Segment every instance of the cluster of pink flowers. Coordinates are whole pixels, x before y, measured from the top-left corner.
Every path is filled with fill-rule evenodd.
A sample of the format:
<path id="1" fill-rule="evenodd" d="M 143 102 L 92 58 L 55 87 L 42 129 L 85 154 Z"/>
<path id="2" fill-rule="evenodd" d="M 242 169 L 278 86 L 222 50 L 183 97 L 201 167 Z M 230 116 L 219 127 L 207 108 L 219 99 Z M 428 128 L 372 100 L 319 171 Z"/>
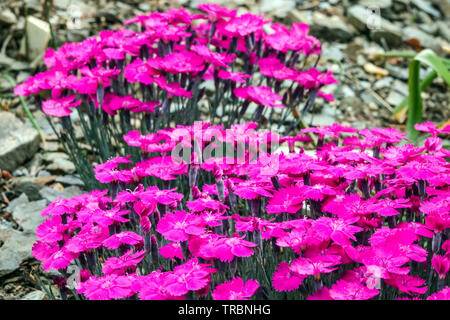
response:
<path id="1" fill-rule="evenodd" d="M 312 133 L 318 136 L 317 150 L 311 154 L 299 147 L 299 142 L 311 140 L 307 136 L 279 137 L 275 132 L 257 131 L 255 123 L 237 124 L 228 129 L 206 123 L 163 129 L 145 135 L 133 130 L 123 137 L 127 144 L 141 150 L 141 161 L 133 162 L 130 156 L 113 158 L 95 167 L 96 179 L 111 186 L 110 190 L 95 190 L 68 200 L 58 199 L 43 210 L 42 215 L 48 217 L 37 230 L 38 240 L 31 251 L 46 270 L 56 269 L 69 279 L 69 265 L 80 266 L 75 285 L 76 293 L 89 299 L 187 299 L 210 298 L 217 299 L 282 298 L 349 300 L 374 299 L 450 299 L 450 165 L 446 161 L 450 152 L 443 148 L 439 135 L 450 135 L 450 126 L 440 129 L 428 122 L 415 127 L 430 134 L 423 148 L 408 144 L 404 134 L 394 129 L 355 129 L 338 125 L 305 129 L 302 133 Z M 235 18 L 221 28 L 219 16 L 233 15 L 232 11 L 218 11 L 214 21 L 218 28 L 233 34 L 249 32 L 265 22 L 251 16 Z M 225 156 L 204 157 L 204 151 L 221 142 L 230 144 L 236 152 L 242 148 L 242 159 Z M 289 152 L 281 153 L 270 147 L 255 157 L 253 147 L 274 139 L 289 145 Z M 180 146 L 190 151 L 187 161 L 170 154 Z M 169 37 L 174 37 L 183 30 L 170 29 Z M 249 25 L 244 29 L 234 28 L 243 21 Z M 198 68 L 193 64 L 182 68 Z M 147 16 L 140 18 L 145 24 Z"/>
<path id="2" fill-rule="evenodd" d="M 43 112 L 52 117 L 66 117 L 82 104 L 86 106 L 93 105 L 112 117 L 119 112 L 134 112 L 155 117 L 181 113 L 184 120 L 198 120 L 199 114 L 193 110 L 202 97 L 210 100 L 217 107 L 225 107 L 229 100 L 243 99 L 237 108 L 246 109 L 246 103 L 253 102 L 262 107 L 293 107 L 311 94 L 330 100 L 334 98 L 320 91 L 323 86 L 337 82 L 329 71 L 324 73 L 315 68 L 299 70 L 299 65 L 305 66 L 305 59 L 311 55 L 319 56 L 321 52 L 321 42 L 308 34 L 309 26 L 303 23 L 294 23 L 290 29 L 277 23 L 270 24 L 271 32 L 263 27 L 271 22 L 261 16 L 248 13 L 238 16 L 236 11 L 213 4 L 202 4 L 198 6 L 202 14 L 192 14 L 183 9 L 173 9 L 166 12 L 153 12 L 124 22 L 126 26 L 133 26 L 133 30 L 124 27 L 116 31 L 107 30 L 100 32 L 98 37 L 91 37 L 79 43 L 66 43 L 57 50 L 48 49 L 43 59 L 48 70 L 31 77 L 14 89 L 17 95 L 27 96 L 45 90 L 51 91 L 51 97 L 41 103 Z M 205 93 L 205 81 L 213 81 L 217 92 L 228 93 L 209 98 Z M 136 24 L 142 31 L 134 31 Z"/>

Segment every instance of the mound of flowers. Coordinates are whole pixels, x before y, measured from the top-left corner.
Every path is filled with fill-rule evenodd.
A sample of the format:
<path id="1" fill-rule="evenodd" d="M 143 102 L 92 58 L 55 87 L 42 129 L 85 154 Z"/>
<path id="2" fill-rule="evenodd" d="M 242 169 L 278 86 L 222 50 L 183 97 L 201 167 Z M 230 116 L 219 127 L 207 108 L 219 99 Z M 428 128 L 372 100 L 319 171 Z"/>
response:
<path id="1" fill-rule="evenodd" d="M 429 123 L 415 126 L 419 130 L 430 134 L 423 147 L 414 147 L 397 129 L 355 129 L 338 125 L 305 129 L 298 136 L 282 136 L 270 131 L 257 131 L 257 123 L 236 124 L 227 129 L 208 123 L 197 122 L 193 125 L 158 130 L 153 133 L 128 132 L 123 138 L 129 146 L 140 151 L 141 159 L 133 163 L 130 156 L 112 158 L 94 168 L 96 180 L 110 186 L 109 190 L 96 190 L 67 200 L 59 198 L 42 211 L 42 215 L 47 218 L 37 230 L 38 240 L 33 248 L 33 256 L 41 262 L 44 270 L 57 270 L 64 276 L 57 281 L 63 293 L 83 299 L 324 299 L 337 300 L 394 299 L 418 299 L 441 300 L 450 298 L 449 278 L 450 258 L 450 166 L 446 161 L 450 151 L 443 149 L 439 135 L 450 135 L 450 126 L 440 129 Z M 317 136 L 317 150 L 310 152 L 299 146 L 311 141 L 306 132 Z"/>
<path id="2" fill-rule="evenodd" d="M 302 23 L 294 23 L 291 28 L 265 20 L 263 16 L 248 13 L 238 16 L 236 11 L 213 4 L 199 4 L 200 14 L 192 14 L 183 9 L 173 9 L 166 12 L 153 12 L 124 22 L 125 26 L 118 30 L 103 30 L 98 35 L 77 43 L 66 43 L 56 50 L 48 48 L 43 59 L 48 69 L 29 78 L 14 89 L 15 93 L 22 96 L 35 95 L 44 112 L 56 124 L 56 119 L 60 117 L 64 131 L 58 134 L 79 171 L 86 185 L 93 185 L 90 164 L 86 159 L 86 153 L 77 141 L 70 116 L 74 111 L 78 112 L 82 130 L 96 162 L 103 162 L 114 156 L 127 154 L 128 150 L 122 141 L 122 136 L 133 129 L 140 129 L 143 133 L 152 132 L 176 124 L 190 125 L 199 120 L 223 124 L 227 126 L 238 122 L 243 116 L 261 122 L 274 123 L 288 131 L 298 127 L 302 116 L 313 104 L 317 97 L 332 101 L 334 96 L 323 91 L 323 87 L 337 82 L 330 71 L 321 71 L 316 68 L 321 51 L 321 44 L 315 37 L 308 35 L 309 25 Z"/>

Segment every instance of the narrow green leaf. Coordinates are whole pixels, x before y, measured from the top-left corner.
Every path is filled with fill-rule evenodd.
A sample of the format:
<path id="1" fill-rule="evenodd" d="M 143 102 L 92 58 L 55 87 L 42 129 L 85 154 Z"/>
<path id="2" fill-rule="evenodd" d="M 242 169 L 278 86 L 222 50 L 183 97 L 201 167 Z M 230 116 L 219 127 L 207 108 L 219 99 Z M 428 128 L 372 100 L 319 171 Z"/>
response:
<path id="1" fill-rule="evenodd" d="M 411 59 L 415 57 L 417 54 L 416 52 L 412 51 L 390 51 L 383 54 L 378 54 L 377 57 L 388 58 L 407 58 Z"/>
<path id="2" fill-rule="evenodd" d="M 407 121 L 406 128 L 409 133 L 408 137 L 415 142 L 418 136 L 418 131 L 414 127 L 415 124 L 422 122 L 422 114 L 423 112 L 419 78 L 420 68 L 421 62 L 415 59 L 410 62 L 409 69 L 409 88 L 408 111 L 408 116 Z"/>
<path id="3" fill-rule="evenodd" d="M 435 71 L 431 71 L 430 73 L 426 75 L 424 79 L 420 82 L 420 85 L 419 89 L 421 92 L 427 89 L 431 84 L 436 77 L 437 79 L 437 74 Z M 405 98 L 401 103 L 397 105 L 393 111 L 394 114 L 398 113 L 404 109 L 408 106 L 408 97 L 405 97 Z"/>
<path id="4" fill-rule="evenodd" d="M 445 64 L 432 50 L 428 49 L 422 51 L 414 57 L 414 60 L 419 61 L 427 65 L 428 65 L 441 76 L 448 85 L 450 85 L 450 73 L 447 66 Z"/>

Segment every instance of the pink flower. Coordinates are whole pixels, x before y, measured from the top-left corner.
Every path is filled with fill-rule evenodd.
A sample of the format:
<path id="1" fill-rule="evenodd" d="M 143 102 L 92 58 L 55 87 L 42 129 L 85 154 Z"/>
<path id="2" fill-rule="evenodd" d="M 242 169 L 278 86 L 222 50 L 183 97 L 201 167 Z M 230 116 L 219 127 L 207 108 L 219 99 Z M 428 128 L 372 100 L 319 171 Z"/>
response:
<path id="1" fill-rule="evenodd" d="M 231 280 L 217 286 L 213 291 L 212 296 L 214 300 L 249 300 L 245 298 L 251 297 L 256 291 L 259 287 L 258 281 L 251 279 L 244 283 L 243 279 L 239 277 L 236 277 Z"/>
<path id="2" fill-rule="evenodd" d="M 333 299 L 330 294 L 330 289 L 326 287 L 323 287 L 321 288 L 312 294 L 308 296 L 306 300 L 333 300 Z"/>
<path id="3" fill-rule="evenodd" d="M 194 213 L 199 213 L 206 210 L 215 212 L 224 213 L 229 207 L 225 205 L 221 202 L 208 197 L 205 198 L 201 198 L 191 201 L 187 201 L 186 204 L 187 208 L 191 210 Z"/>
<path id="4" fill-rule="evenodd" d="M 295 80 L 300 84 L 307 89 L 318 88 L 323 85 L 333 84 L 339 82 L 333 76 L 330 70 L 325 73 L 321 73 L 318 69 L 312 68 L 306 71 L 302 71 L 298 73 Z"/>
<path id="5" fill-rule="evenodd" d="M 161 71 L 157 70 L 159 66 L 159 60 L 155 59 L 156 60 L 148 60 L 145 62 L 140 59 L 136 59 L 125 67 L 124 74 L 125 79 L 130 82 L 139 82 L 147 85 L 151 84 L 155 81 L 155 77 L 160 75 Z"/>
<path id="6" fill-rule="evenodd" d="M 184 241 L 188 239 L 190 235 L 199 235 L 205 232 L 205 228 L 203 225 L 203 221 L 201 217 L 196 215 L 186 213 L 185 211 L 178 211 L 174 213 L 168 213 L 162 217 L 157 226 L 157 232 L 161 233 L 166 239 L 173 241 Z"/>
<path id="7" fill-rule="evenodd" d="M 351 245 L 350 239 L 356 241 L 354 234 L 363 231 L 361 227 L 350 225 L 354 222 L 358 220 L 358 218 L 346 221 L 336 218 L 321 217 L 313 222 L 310 231 L 316 233 L 325 239 L 331 239 L 338 244 L 343 246 L 347 245 Z"/>
<path id="8" fill-rule="evenodd" d="M 176 188 L 167 190 L 159 190 L 157 186 L 150 186 L 145 191 L 138 193 L 138 198 L 145 202 L 150 202 L 157 201 L 159 204 L 171 206 L 176 206 L 184 198 L 183 194 L 175 192 Z"/>
<path id="9" fill-rule="evenodd" d="M 384 280 L 387 284 L 396 288 L 400 291 L 404 292 L 410 295 L 414 293 L 422 294 L 426 293 L 428 288 L 426 285 L 426 281 L 420 278 L 408 275 L 393 275 L 389 278 Z"/>
<path id="10" fill-rule="evenodd" d="M 55 251 L 48 256 L 43 262 L 42 260 L 42 268 L 46 271 L 63 269 L 69 266 L 70 263 L 77 258 L 78 258 L 79 254 L 68 251 L 65 247 L 63 247 L 59 250 Z"/>
<path id="11" fill-rule="evenodd" d="M 272 284 L 276 291 L 291 291 L 297 289 L 301 285 L 303 280 L 306 276 L 302 276 L 292 271 L 288 263 L 286 262 L 281 262 L 274 273 L 272 280 Z"/>
<path id="12" fill-rule="evenodd" d="M 167 291 L 174 296 L 178 296 L 185 295 L 187 292 L 201 290 L 210 283 L 210 274 L 215 272 L 217 270 L 213 269 L 207 268 L 208 264 L 199 264 L 197 259 L 192 259 L 182 265 L 175 267 L 173 272 L 167 276 Z"/>
<path id="13" fill-rule="evenodd" d="M 264 24 L 270 21 L 263 21 L 263 15 L 255 15 L 247 13 L 231 19 L 224 25 L 223 32 L 227 35 L 234 37 L 243 37 L 252 33 L 259 32 L 262 28 Z"/>
<path id="14" fill-rule="evenodd" d="M 277 94 L 273 92 L 271 88 L 267 86 L 251 86 L 249 87 L 239 87 L 234 89 L 234 94 L 238 97 L 244 99 L 249 100 L 257 104 L 262 106 L 273 107 L 277 107 L 284 108 L 284 104 L 280 104 L 277 102 L 282 100 L 282 97 Z"/>
<path id="15" fill-rule="evenodd" d="M 400 213 L 395 209 L 399 208 L 410 208 L 411 204 L 409 200 L 407 199 L 398 199 L 392 200 L 388 198 L 384 199 L 382 199 L 369 206 L 370 210 L 373 210 L 373 212 L 377 213 L 382 216 L 387 217 L 397 215 Z"/>
<path id="16" fill-rule="evenodd" d="M 83 293 L 88 299 L 93 300 L 102 300 L 121 299 L 126 298 L 132 296 L 135 292 L 131 289 L 134 278 L 133 276 L 124 276 L 112 274 L 101 277 L 95 275 L 84 282 L 80 283 L 79 288 L 77 291 L 79 293 Z"/>
<path id="17" fill-rule="evenodd" d="M 218 78 L 226 80 L 231 80 L 238 83 L 244 83 L 246 80 L 251 78 L 251 76 L 247 74 L 238 72 L 231 72 L 221 69 L 218 72 Z"/>
<path id="18" fill-rule="evenodd" d="M 199 72 L 203 70 L 204 66 L 204 60 L 200 56 L 193 52 L 187 51 L 182 52 L 176 52 L 169 54 L 162 59 L 160 63 L 161 68 L 166 71 L 175 74 L 179 73 L 194 72 Z"/>
<path id="19" fill-rule="evenodd" d="M 440 291 L 431 295 L 426 299 L 429 300 L 450 300 L 450 287 L 446 286 L 448 287 L 446 287 Z"/>
<path id="20" fill-rule="evenodd" d="M 330 297 L 334 300 L 368 300 L 378 295 L 379 291 L 376 289 L 370 289 L 358 281 L 353 281 L 339 280 L 330 288 L 329 293 Z"/>
<path id="21" fill-rule="evenodd" d="M 42 111 L 50 116 L 61 117 L 69 116 L 73 111 L 69 109 L 76 107 L 80 105 L 82 101 L 80 100 L 72 101 L 77 98 L 75 94 L 69 96 L 57 99 L 48 99 L 42 102 Z"/>
<path id="22" fill-rule="evenodd" d="M 65 246 L 67 250 L 74 253 L 78 253 L 92 249 L 95 249 L 101 247 L 103 243 L 108 237 L 109 233 L 107 227 L 98 225 L 85 225 L 81 231 L 76 235 L 70 238 L 67 242 Z"/>
<path id="23" fill-rule="evenodd" d="M 341 264 L 341 257 L 334 255 L 325 255 L 323 256 L 318 256 L 310 258 L 306 258 L 300 257 L 294 260 L 291 265 L 290 270 L 301 276 L 310 276 L 308 275 L 318 276 L 322 273 L 330 273 L 338 268 L 330 268 L 334 266 Z"/>
<path id="24" fill-rule="evenodd" d="M 280 80 L 291 80 L 295 79 L 298 73 L 296 70 L 287 67 L 282 63 L 275 57 L 270 57 L 266 58 L 258 59 L 258 65 L 260 68 L 260 72 L 265 76 L 274 78 Z"/>
<path id="25" fill-rule="evenodd" d="M 127 269 L 130 268 L 135 267 L 138 263 L 142 261 L 145 255 L 145 250 L 138 251 L 133 254 L 133 250 L 128 250 L 125 254 L 119 257 L 111 257 L 106 260 L 103 265 L 103 269 L 102 270 L 105 275 L 115 274 L 120 275 L 124 275 Z"/>
<path id="26" fill-rule="evenodd" d="M 192 92 L 182 88 L 178 82 L 174 82 L 168 83 L 164 77 L 159 77 L 155 78 L 155 83 L 161 88 L 168 92 L 169 97 L 175 96 L 179 96 L 189 98 L 193 97 L 192 96 Z"/>
<path id="27" fill-rule="evenodd" d="M 257 247 L 257 244 L 249 241 L 243 240 L 243 238 L 237 237 L 232 237 L 230 238 L 220 238 L 215 241 L 213 245 L 214 255 L 216 257 L 221 261 L 227 262 L 231 262 L 235 257 L 248 257 L 254 254 L 252 247 Z"/>
<path id="28" fill-rule="evenodd" d="M 259 185 L 261 184 L 254 182 L 256 181 L 248 180 L 250 181 L 240 182 L 241 183 L 235 185 L 235 188 L 234 193 L 238 196 L 244 199 L 249 199 L 249 200 L 258 198 L 262 196 L 269 197 L 273 194 L 267 191 L 268 187 L 264 187 Z"/>
<path id="29" fill-rule="evenodd" d="M 171 282 L 168 278 L 170 274 L 169 272 L 162 273 L 159 269 L 147 275 L 139 277 L 133 284 L 133 289 L 137 292 L 139 292 L 139 298 L 143 300 L 168 300 L 183 299 L 183 296 L 174 296 L 169 293 L 167 289 L 167 285 Z"/>
<path id="30" fill-rule="evenodd" d="M 450 126 L 448 125 L 447 124 L 444 128 L 440 129 L 435 126 L 437 125 L 430 121 L 419 124 L 415 124 L 414 126 L 416 130 L 429 133 L 434 137 L 436 137 L 440 134 L 442 133 L 446 133 L 449 134 L 450 132 Z"/>
<path id="31" fill-rule="evenodd" d="M 168 259 L 174 259 L 175 257 L 180 259 L 184 259 L 184 255 L 183 255 L 180 242 L 171 242 L 163 246 L 159 247 L 159 252 L 163 258 Z"/>
<path id="32" fill-rule="evenodd" d="M 123 231 L 123 232 L 115 234 L 103 241 L 103 246 L 109 249 L 115 249 L 119 248 L 120 245 L 125 244 L 133 246 L 142 246 L 143 244 L 143 238 L 139 235 L 133 232 L 129 231 Z"/>
<path id="33" fill-rule="evenodd" d="M 191 46 L 191 50 L 207 62 L 211 64 L 216 68 L 220 67 L 229 69 L 230 67 L 228 64 L 233 62 L 236 58 L 235 55 L 228 55 L 225 53 L 217 53 L 212 51 L 205 45 L 197 44 L 199 45 L 195 45 Z"/>
<path id="34" fill-rule="evenodd" d="M 232 18 L 236 16 L 237 11 L 226 8 L 213 3 L 206 3 L 202 4 L 199 4 L 198 7 L 201 10 L 209 14 L 208 18 L 213 21 L 217 20 L 220 18 Z"/>
<path id="35" fill-rule="evenodd" d="M 289 186 L 291 187 L 281 189 L 275 192 L 268 202 L 266 209 L 268 213 L 295 213 L 302 208 L 303 202 L 307 198 L 300 192 L 300 188 L 296 186 Z"/>
<path id="36" fill-rule="evenodd" d="M 62 224 L 62 217 L 57 215 L 47 219 L 40 225 L 38 227 L 36 233 L 36 237 L 40 239 L 41 241 L 49 243 L 54 243 L 58 241 L 62 240 L 65 232 L 69 227 L 67 224 Z"/>
<path id="37" fill-rule="evenodd" d="M 448 272 L 449 272 L 450 268 L 450 260 L 448 257 L 439 255 L 434 255 L 432 259 L 431 260 L 432 265 L 439 277 L 439 279 L 445 279 Z"/>

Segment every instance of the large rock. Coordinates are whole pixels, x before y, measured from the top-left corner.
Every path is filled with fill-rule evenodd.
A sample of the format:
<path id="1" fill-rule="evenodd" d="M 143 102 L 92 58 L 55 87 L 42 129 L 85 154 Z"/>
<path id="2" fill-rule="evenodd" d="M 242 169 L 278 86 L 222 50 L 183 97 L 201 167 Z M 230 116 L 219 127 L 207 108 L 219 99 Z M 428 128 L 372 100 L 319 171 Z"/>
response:
<path id="1" fill-rule="evenodd" d="M 50 27 L 48 23 L 33 16 L 28 16 L 26 26 L 26 34 L 28 41 L 28 58 L 32 61 L 37 58 L 44 53 L 51 38 Z"/>
<path id="2" fill-rule="evenodd" d="M 27 233 L 34 234 L 37 228 L 45 219 L 41 216 L 41 212 L 47 205 L 47 201 L 45 200 L 30 202 L 25 194 L 22 194 L 20 197 L 12 201 L 6 210 L 12 212 L 13 218 L 22 228 L 23 232 Z"/>
<path id="3" fill-rule="evenodd" d="M 368 8 L 358 5 L 350 7 L 347 14 L 347 19 L 355 28 L 361 32 L 368 32 L 373 40 L 382 43 L 382 39 L 393 46 L 399 46 L 402 42 L 402 29 L 396 25 L 383 18 L 377 13 L 372 11 Z"/>
<path id="4" fill-rule="evenodd" d="M 38 132 L 33 128 L 23 123 L 10 112 L 0 112 L 0 168 L 4 170 L 13 171 L 20 165 L 33 156 L 36 152 L 38 150 L 40 141 Z"/>
<path id="5" fill-rule="evenodd" d="M 311 34 L 315 35 L 327 40 L 349 41 L 353 38 L 354 34 L 352 30 L 347 26 L 345 22 L 341 20 L 337 15 L 329 17 L 317 11 L 313 13 L 313 23 L 311 26 Z"/>
<path id="6" fill-rule="evenodd" d="M 421 47 L 433 49 L 436 53 L 441 51 L 440 45 L 440 41 L 434 37 L 426 33 L 421 30 L 414 27 L 409 26 L 403 29 L 403 39 L 404 41 L 408 41 L 412 39 L 416 39 L 420 41 L 420 45 Z"/>
<path id="7" fill-rule="evenodd" d="M 20 232 L 16 230 L 4 226 L 0 224 L 0 240 L 3 244 L 0 248 L 0 277 L 1 277 L 15 271 L 20 267 L 20 264 L 26 260 L 31 258 L 31 250 L 33 245 L 36 240 L 35 236 L 27 233 Z"/>
<path id="8" fill-rule="evenodd" d="M 50 187 L 46 187 L 42 188 L 39 192 L 43 199 L 44 198 L 48 203 L 52 202 L 60 197 L 67 199 L 80 195 L 82 192 L 80 188 L 76 186 L 72 186 L 67 188 L 66 187 L 63 191 L 59 191 L 54 189 Z"/>

